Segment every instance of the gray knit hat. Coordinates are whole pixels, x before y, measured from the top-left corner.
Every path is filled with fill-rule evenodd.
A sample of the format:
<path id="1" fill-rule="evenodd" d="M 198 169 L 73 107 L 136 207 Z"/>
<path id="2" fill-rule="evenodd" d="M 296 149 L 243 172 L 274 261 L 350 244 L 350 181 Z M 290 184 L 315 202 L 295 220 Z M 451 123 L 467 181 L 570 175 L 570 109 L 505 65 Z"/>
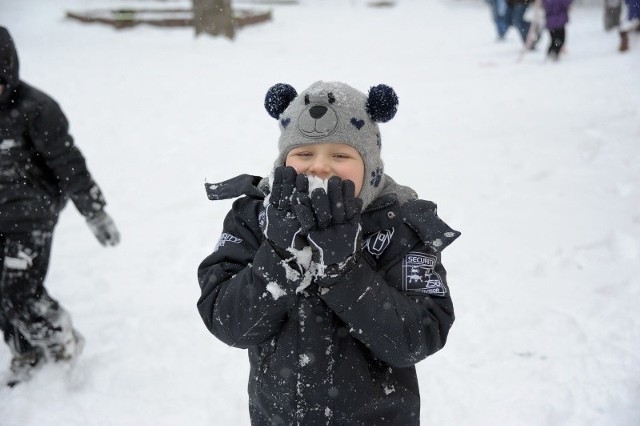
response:
<path id="1" fill-rule="evenodd" d="M 360 153 L 364 162 L 365 172 L 362 188 L 359 195 L 365 207 L 375 199 L 384 185 L 385 176 L 380 154 L 381 148 L 381 139 L 377 122 L 386 122 L 393 118 L 397 110 L 398 100 L 394 90 L 390 87 L 383 85 L 372 87 L 367 95 L 343 83 L 318 81 L 298 95 L 292 86 L 280 83 L 271 87 L 265 98 L 265 107 L 271 116 L 279 120 L 281 131 L 279 142 L 279 154 L 274 167 L 282 166 L 289 151 L 298 146 L 319 143 L 342 143 L 350 145 Z"/>

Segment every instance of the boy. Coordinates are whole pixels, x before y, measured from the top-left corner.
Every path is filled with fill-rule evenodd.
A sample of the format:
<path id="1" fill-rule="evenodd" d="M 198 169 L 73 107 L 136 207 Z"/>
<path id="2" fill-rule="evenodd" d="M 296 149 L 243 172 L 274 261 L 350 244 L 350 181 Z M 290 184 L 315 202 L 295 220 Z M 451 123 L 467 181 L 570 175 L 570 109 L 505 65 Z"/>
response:
<path id="1" fill-rule="evenodd" d="M 197 306 L 208 329 L 227 345 L 248 349 L 251 367 L 249 382 L 250 414 L 252 425 L 352 425 L 419 425 L 420 398 L 414 364 L 443 347 L 455 316 L 443 266 L 440 261 L 440 251 L 460 235 L 437 217 L 434 203 L 417 199 L 415 191 L 397 184 L 384 173 L 380 156 L 381 140 L 376 122 L 387 122 L 397 111 L 397 98 L 392 88 L 382 85 L 371 88 L 368 96 L 344 84 L 317 82 L 299 95 L 290 85 L 277 84 L 268 91 L 264 106 L 280 124 L 279 152 L 272 180 L 243 175 L 217 185 L 207 185 L 209 199 L 221 199 L 241 196 L 225 219 L 223 232 L 214 252 L 201 263 L 198 273 L 202 293 Z"/>
<path id="2" fill-rule="evenodd" d="M 84 158 L 68 133 L 68 122 L 55 100 L 19 79 L 18 56 L 11 36 L 4 27 L 0 27 L 0 328 L 13 355 L 7 385 L 12 386 L 29 379 L 33 370 L 47 360 L 56 362 L 73 360 L 82 350 L 83 338 L 72 326 L 69 314 L 47 292 L 43 284 L 48 267 L 52 233 L 58 217 L 68 198 L 72 199 L 77 208 L 86 218 L 90 228 L 103 245 L 116 245 L 120 238 L 114 223 L 104 209 L 106 203 L 100 190 L 89 174 Z"/>

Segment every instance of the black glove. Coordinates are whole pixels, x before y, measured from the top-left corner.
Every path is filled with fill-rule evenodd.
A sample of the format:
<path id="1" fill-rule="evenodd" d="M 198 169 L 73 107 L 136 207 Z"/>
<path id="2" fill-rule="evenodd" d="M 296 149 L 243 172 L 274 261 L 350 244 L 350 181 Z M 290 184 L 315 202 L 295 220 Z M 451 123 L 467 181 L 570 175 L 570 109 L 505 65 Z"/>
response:
<path id="1" fill-rule="evenodd" d="M 319 188 L 308 194 L 308 182 L 305 175 L 299 175 L 296 181 L 297 191 L 294 210 L 302 228 L 302 232 L 306 233 L 313 252 L 312 259 L 318 268 L 317 275 L 321 276 L 327 273 L 333 275 L 342 273 L 350 267 L 352 256 L 362 248 L 362 231 L 360 223 L 360 213 L 362 206 L 362 200 L 355 197 L 355 184 L 349 180 L 342 181 L 339 177 L 334 176 L 329 179 L 327 191 Z"/>
<path id="2" fill-rule="evenodd" d="M 112 218 L 104 211 L 99 211 L 92 217 L 86 219 L 88 225 L 91 230 L 100 243 L 104 246 L 111 245 L 109 246 L 114 246 L 118 244 L 120 240 L 120 234 Z"/>
<path id="3" fill-rule="evenodd" d="M 302 236 L 300 223 L 292 211 L 292 201 L 296 184 L 296 172 L 294 168 L 282 166 L 275 169 L 271 192 L 269 197 L 263 229 L 263 235 L 277 247 L 288 251 L 288 249 L 300 250 L 306 245 Z"/>

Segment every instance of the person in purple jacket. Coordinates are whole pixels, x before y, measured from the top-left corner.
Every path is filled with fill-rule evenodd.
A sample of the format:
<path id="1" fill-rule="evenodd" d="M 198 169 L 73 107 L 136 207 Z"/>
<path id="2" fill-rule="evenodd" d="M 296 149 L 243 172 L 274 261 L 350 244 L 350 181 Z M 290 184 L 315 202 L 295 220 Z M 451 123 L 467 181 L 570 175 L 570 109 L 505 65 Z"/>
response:
<path id="1" fill-rule="evenodd" d="M 572 0 L 542 0 L 543 6 L 545 10 L 546 20 L 546 25 L 549 30 L 551 41 L 548 50 L 548 57 L 554 60 L 558 60 L 560 52 L 564 44 L 566 36 L 565 26 L 569 20 L 568 14 L 570 5 Z"/>

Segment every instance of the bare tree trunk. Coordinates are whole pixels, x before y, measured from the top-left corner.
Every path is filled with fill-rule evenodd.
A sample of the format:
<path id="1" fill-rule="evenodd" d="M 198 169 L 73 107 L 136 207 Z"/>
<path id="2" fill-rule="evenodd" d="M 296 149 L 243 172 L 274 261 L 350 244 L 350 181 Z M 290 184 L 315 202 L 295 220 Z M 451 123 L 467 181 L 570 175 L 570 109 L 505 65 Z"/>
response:
<path id="1" fill-rule="evenodd" d="M 202 33 L 206 33 L 214 36 L 223 35 L 231 39 L 235 37 L 235 28 L 231 5 L 231 0 L 192 0 L 193 4 L 194 22 L 194 27 L 196 36 Z"/>

